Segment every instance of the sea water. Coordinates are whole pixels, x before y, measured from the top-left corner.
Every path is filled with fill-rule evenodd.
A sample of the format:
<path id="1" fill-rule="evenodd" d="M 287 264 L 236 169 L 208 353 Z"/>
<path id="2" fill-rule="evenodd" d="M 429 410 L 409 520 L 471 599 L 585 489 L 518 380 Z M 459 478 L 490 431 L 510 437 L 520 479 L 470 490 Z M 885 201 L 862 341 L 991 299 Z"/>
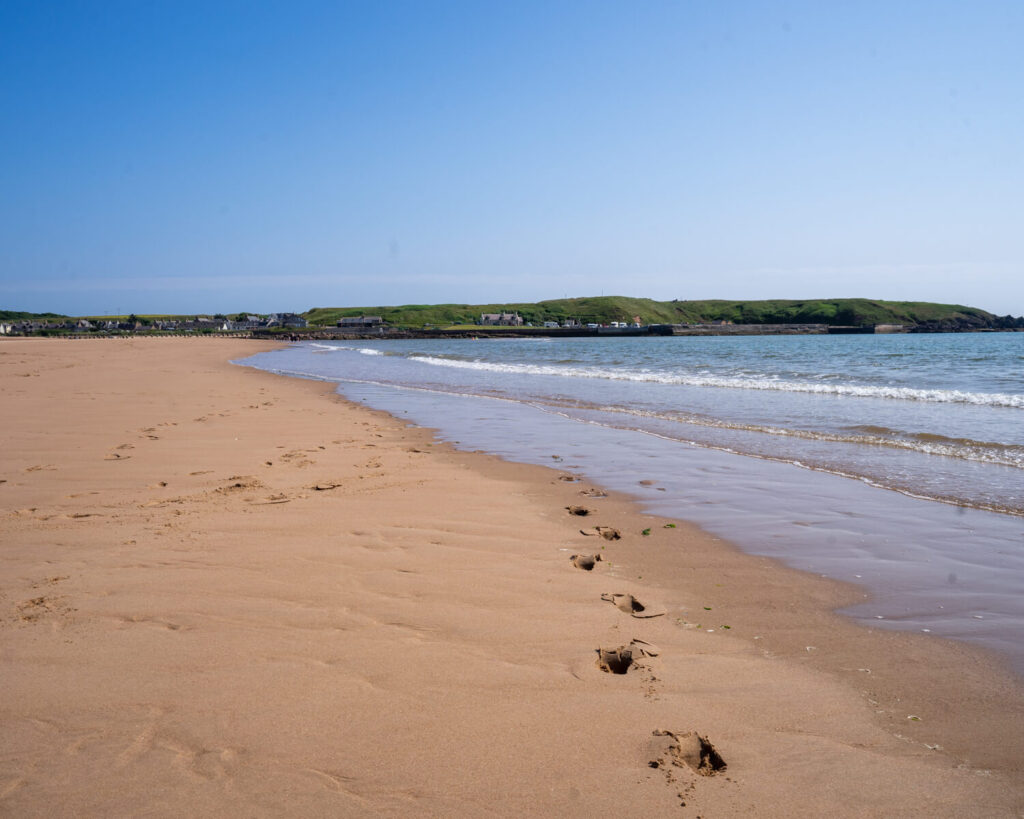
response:
<path id="1" fill-rule="evenodd" d="M 512 460 L 553 465 L 638 497 L 650 512 L 692 521 L 750 552 L 776 557 L 797 568 L 864 585 L 865 602 L 844 612 L 876 626 L 909 629 L 974 641 L 1004 653 L 1024 673 L 1024 333 L 975 334 L 707 337 L 603 337 L 572 339 L 411 340 L 303 343 L 242 362 L 274 372 L 337 382 L 342 395 L 437 430 L 440 437 L 468 449 L 482 449 Z"/>

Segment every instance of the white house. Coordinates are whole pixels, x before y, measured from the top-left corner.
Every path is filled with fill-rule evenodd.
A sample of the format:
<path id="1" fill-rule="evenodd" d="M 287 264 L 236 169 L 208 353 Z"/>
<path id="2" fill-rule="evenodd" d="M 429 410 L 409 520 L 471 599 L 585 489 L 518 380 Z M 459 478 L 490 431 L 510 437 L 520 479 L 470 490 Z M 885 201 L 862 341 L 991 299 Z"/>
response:
<path id="1" fill-rule="evenodd" d="M 480 324 L 487 326 L 520 326 L 524 323 L 522 318 L 516 313 L 510 313 L 504 312 L 495 314 L 481 314 Z"/>

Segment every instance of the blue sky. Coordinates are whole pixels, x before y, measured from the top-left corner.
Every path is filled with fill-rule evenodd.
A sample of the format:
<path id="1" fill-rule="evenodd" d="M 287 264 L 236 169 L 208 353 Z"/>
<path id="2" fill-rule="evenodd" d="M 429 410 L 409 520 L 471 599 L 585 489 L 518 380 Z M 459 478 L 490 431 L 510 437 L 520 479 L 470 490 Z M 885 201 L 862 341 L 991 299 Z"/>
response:
<path id="1" fill-rule="evenodd" d="M 855 296 L 967 303 L 1004 314 L 1024 315 L 1024 2 L 582 2 L 501 4 L 480 2 L 58 2 L 5 0 L 0 15 L 0 307 L 74 314 L 302 310 L 315 306 L 522 301 L 606 293 L 660 298 L 807 298 Z"/>

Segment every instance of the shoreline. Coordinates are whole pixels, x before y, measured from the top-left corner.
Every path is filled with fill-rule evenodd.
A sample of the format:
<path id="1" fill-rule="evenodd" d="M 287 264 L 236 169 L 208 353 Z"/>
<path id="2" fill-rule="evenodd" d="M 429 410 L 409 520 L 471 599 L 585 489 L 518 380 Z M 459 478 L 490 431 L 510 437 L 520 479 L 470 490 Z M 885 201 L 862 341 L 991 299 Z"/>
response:
<path id="1" fill-rule="evenodd" d="M 12 747 L 0 770 L 0 807 L 35 816 L 46 810 L 48 766 L 64 764 L 63 792 L 68 810 L 150 808 L 162 793 L 220 813 L 275 812 L 266 782 L 287 783 L 298 796 L 283 812 L 354 811 L 394 814 L 549 813 L 584 815 L 628 799 L 638 810 L 717 815 L 1005 815 L 1024 806 L 1021 682 L 985 650 L 921 635 L 867 629 L 832 611 L 863 596 L 858 587 L 805 574 L 741 550 L 686 523 L 644 514 L 636 499 L 561 479 L 558 471 L 438 444 L 431 431 L 342 399 L 335 386 L 228 364 L 253 342 L 133 339 L 107 361 L 90 360 L 84 345 L 20 342 L 34 360 L 0 367 L 13 389 L 4 423 L 15 430 L 0 497 L 31 501 L 4 517 L 3 675 L 14 695 L 0 710 Z M 649 768 L 654 729 L 706 734 L 728 763 L 727 773 L 703 778 L 683 767 Z M 644 670 L 619 677 L 596 670 L 593 651 L 633 637 L 661 646 Z M 666 607 L 662 617 L 633 620 L 599 598 L 620 590 Z M 40 398 L 67 395 L 72 382 L 98 406 L 91 413 Z M 599 549 L 606 558 L 590 573 L 571 568 L 569 553 Z M 134 419 L 161 415 L 167 424 L 118 443 Z M 133 579 L 118 587 L 102 569 L 116 553 Z M 299 680 L 308 698 L 264 711 Z M 578 533 L 594 522 L 622 532 L 615 542 Z M 210 593 L 197 600 L 176 582 L 185 576 Z M 84 662 L 85 689 L 77 688 L 74 661 Z M 181 694 L 160 677 L 184 674 Z M 127 675 L 147 697 L 125 688 L 116 673 Z M 594 510 L 584 518 L 565 512 L 575 504 Z M 141 783 L 118 793 L 129 773 Z M 332 732 L 309 738 L 303 732 L 328 726 Z M 140 535 L 171 544 L 139 545 Z M 226 650 L 239 667 L 217 661 Z M 63 449 L 69 462 L 48 463 Z"/>
<path id="2" fill-rule="evenodd" d="M 716 535 L 693 520 L 646 510 L 652 499 L 606 486 L 599 481 L 566 468 L 509 459 L 488 451 L 465 449 L 437 438 L 438 431 L 348 398 L 337 392 L 338 382 L 326 378 L 280 373 L 254 368 L 273 377 L 324 384 L 339 401 L 376 416 L 380 421 L 427 432 L 453 458 L 465 457 L 467 468 L 480 468 L 479 459 L 487 459 L 487 470 L 507 470 L 517 480 L 538 487 L 537 501 L 564 483 L 581 487 L 580 492 L 596 490 L 604 497 L 595 503 L 614 508 L 614 518 L 630 520 L 637 532 L 650 528 L 650 536 L 617 541 L 616 548 L 628 556 L 630 568 L 646 574 L 646 582 L 662 590 L 662 598 L 693 584 L 693 572 L 708 574 L 703 585 L 717 587 L 715 594 L 732 611 L 747 609 L 751 631 L 759 632 L 758 640 L 775 630 L 777 643 L 759 645 L 765 656 L 794 660 L 840 678 L 877 649 L 874 643 L 884 644 L 887 652 L 909 657 L 952 675 L 958 666 L 981 669 L 975 677 L 977 690 L 1018 688 L 1024 706 L 1024 673 L 1018 672 L 1007 655 L 978 643 L 905 629 L 878 628 L 841 610 L 869 604 L 874 599 L 868 586 L 793 567 L 780 558 L 748 551 L 726 536 Z M 662 529 L 669 526 L 703 542 L 701 546 L 719 551 L 706 568 L 692 565 L 693 554 L 674 553 Z M 832 634 L 835 622 L 842 626 L 840 639 L 848 643 L 838 658 L 809 653 L 807 643 L 820 633 Z M 770 595 L 805 597 L 814 604 L 790 613 L 784 610 L 782 601 L 750 600 L 749 587 L 761 581 L 771 584 Z M 907 668 L 881 681 L 877 669 L 872 669 L 874 686 L 894 703 L 900 701 L 900 689 L 915 687 L 906 681 Z M 742 575 L 748 583 L 729 588 L 710 577 L 723 566 Z M 774 617 L 781 617 L 785 624 L 773 628 L 761 611 L 766 602 Z M 704 607 L 689 607 L 694 617 L 685 627 L 695 628 Z M 587 504 L 587 497 L 569 497 L 566 502 Z M 935 711 L 959 704 L 954 696 Z M 988 672 L 1000 681 L 992 685 L 983 679 Z M 1024 774 L 1024 741 L 1020 742 L 1021 770 Z M 935 499 L 906 495 L 919 501 L 942 502 Z M 759 571 L 779 575 L 766 581 Z M 592 519 L 581 518 L 580 523 L 585 529 Z M 823 473 L 850 480 L 846 474 Z M 906 494 L 888 487 L 872 488 Z M 939 656 L 927 657 L 933 647 Z M 652 569 L 661 576 L 652 581 Z"/>
<path id="3" fill-rule="evenodd" d="M 339 391 L 351 400 L 439 430 L 440 440 L 457 441 L 460 448 L 484 450 L 514 461 L 574 468 L 587 478 L 639 498 L 647 511 L 693 521 L 709 532 L 743 545 L 743 551 L 779 558 L 795 568 L 865 585 L 873 597 L 843 611 L 862 624 L 967 640 L 1007 656 L 1018 674 L 1024 672 L 1024 646 L 1017 635 L 1024 624 L 1024 554 L 1019 553 L 1020 519 L 971 507 L 920 500 L 924 485 L 910 496 L 895 486 L 880 489 L 871 478 L 855 480 L 814 467 L 793 450 L 777 458 L 740 445 L 720 447 L 713 441 L 688 440 L 690 435 L 657 410 L 658 395 L 637 395 L 639 421 L 630 418 L 628 387 L 608 399 L 609 412 L 587 410 L 602 406 L 600 393 L 583 380 L 573 408 L 560 409 L 558 394 L 571 394 L 577 380 L 571 377 L 557 383 L 528 376 L 499 384 L 492 395 L 488 383 L 509 362 L 586 357 L 597 350 L 534 347 L 495 354 L 468 349 L 464 341 L 441 347 L 412 345 L 389 357 L 387 345 L 297 345 L 244 362 L 271 372 L 340 381 Z M 966 491 L 984 497 L 986 487 L 1012 495 L 1014 485 L 998 466 L 985 475 L 963 462 L 914 456 L 916 464 L 868 447 L 868 473 L 901 475 L 898 484 L 911 485 L 916 475 L 937 485 L 966 481 Z M 419 367 L 415 356 L 425 353 L 467 359 L 487 372 L 481 374 Z M 707 411 L 717 391 L 694 390 L 678 395 L 676 405 L 697 413 Z M 722 415 L 729 417 L 733 401 L 760 404 L 758 393 L 722 391 Z M 844 412 L 848 417 L 858 412 L 852 399 Z M 960 469 L 949 482 L 943 470 Z M 550 386 L 555 396 L 550 402 L 543 395 Z"/>

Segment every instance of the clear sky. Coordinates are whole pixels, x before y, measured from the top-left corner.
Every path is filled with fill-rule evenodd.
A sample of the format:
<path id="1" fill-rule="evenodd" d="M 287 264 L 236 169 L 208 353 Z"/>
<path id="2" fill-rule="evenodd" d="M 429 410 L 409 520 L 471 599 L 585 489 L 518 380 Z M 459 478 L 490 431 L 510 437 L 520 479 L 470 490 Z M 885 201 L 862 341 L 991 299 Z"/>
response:
<path id="1" fill-rule="evenodd" d="M 1020 0 L 840 2 L 431 2 L 256 2 L 100 0 L 69 2 L 3 0 L 0 14 L 0 308 L 76 314 L 304 310 L 314 306 L 525 301 L 605 293 L 666 299 L 872 297 L 965 303 L 1001 313 L 1024 314 L 1024 7 Z"/>

